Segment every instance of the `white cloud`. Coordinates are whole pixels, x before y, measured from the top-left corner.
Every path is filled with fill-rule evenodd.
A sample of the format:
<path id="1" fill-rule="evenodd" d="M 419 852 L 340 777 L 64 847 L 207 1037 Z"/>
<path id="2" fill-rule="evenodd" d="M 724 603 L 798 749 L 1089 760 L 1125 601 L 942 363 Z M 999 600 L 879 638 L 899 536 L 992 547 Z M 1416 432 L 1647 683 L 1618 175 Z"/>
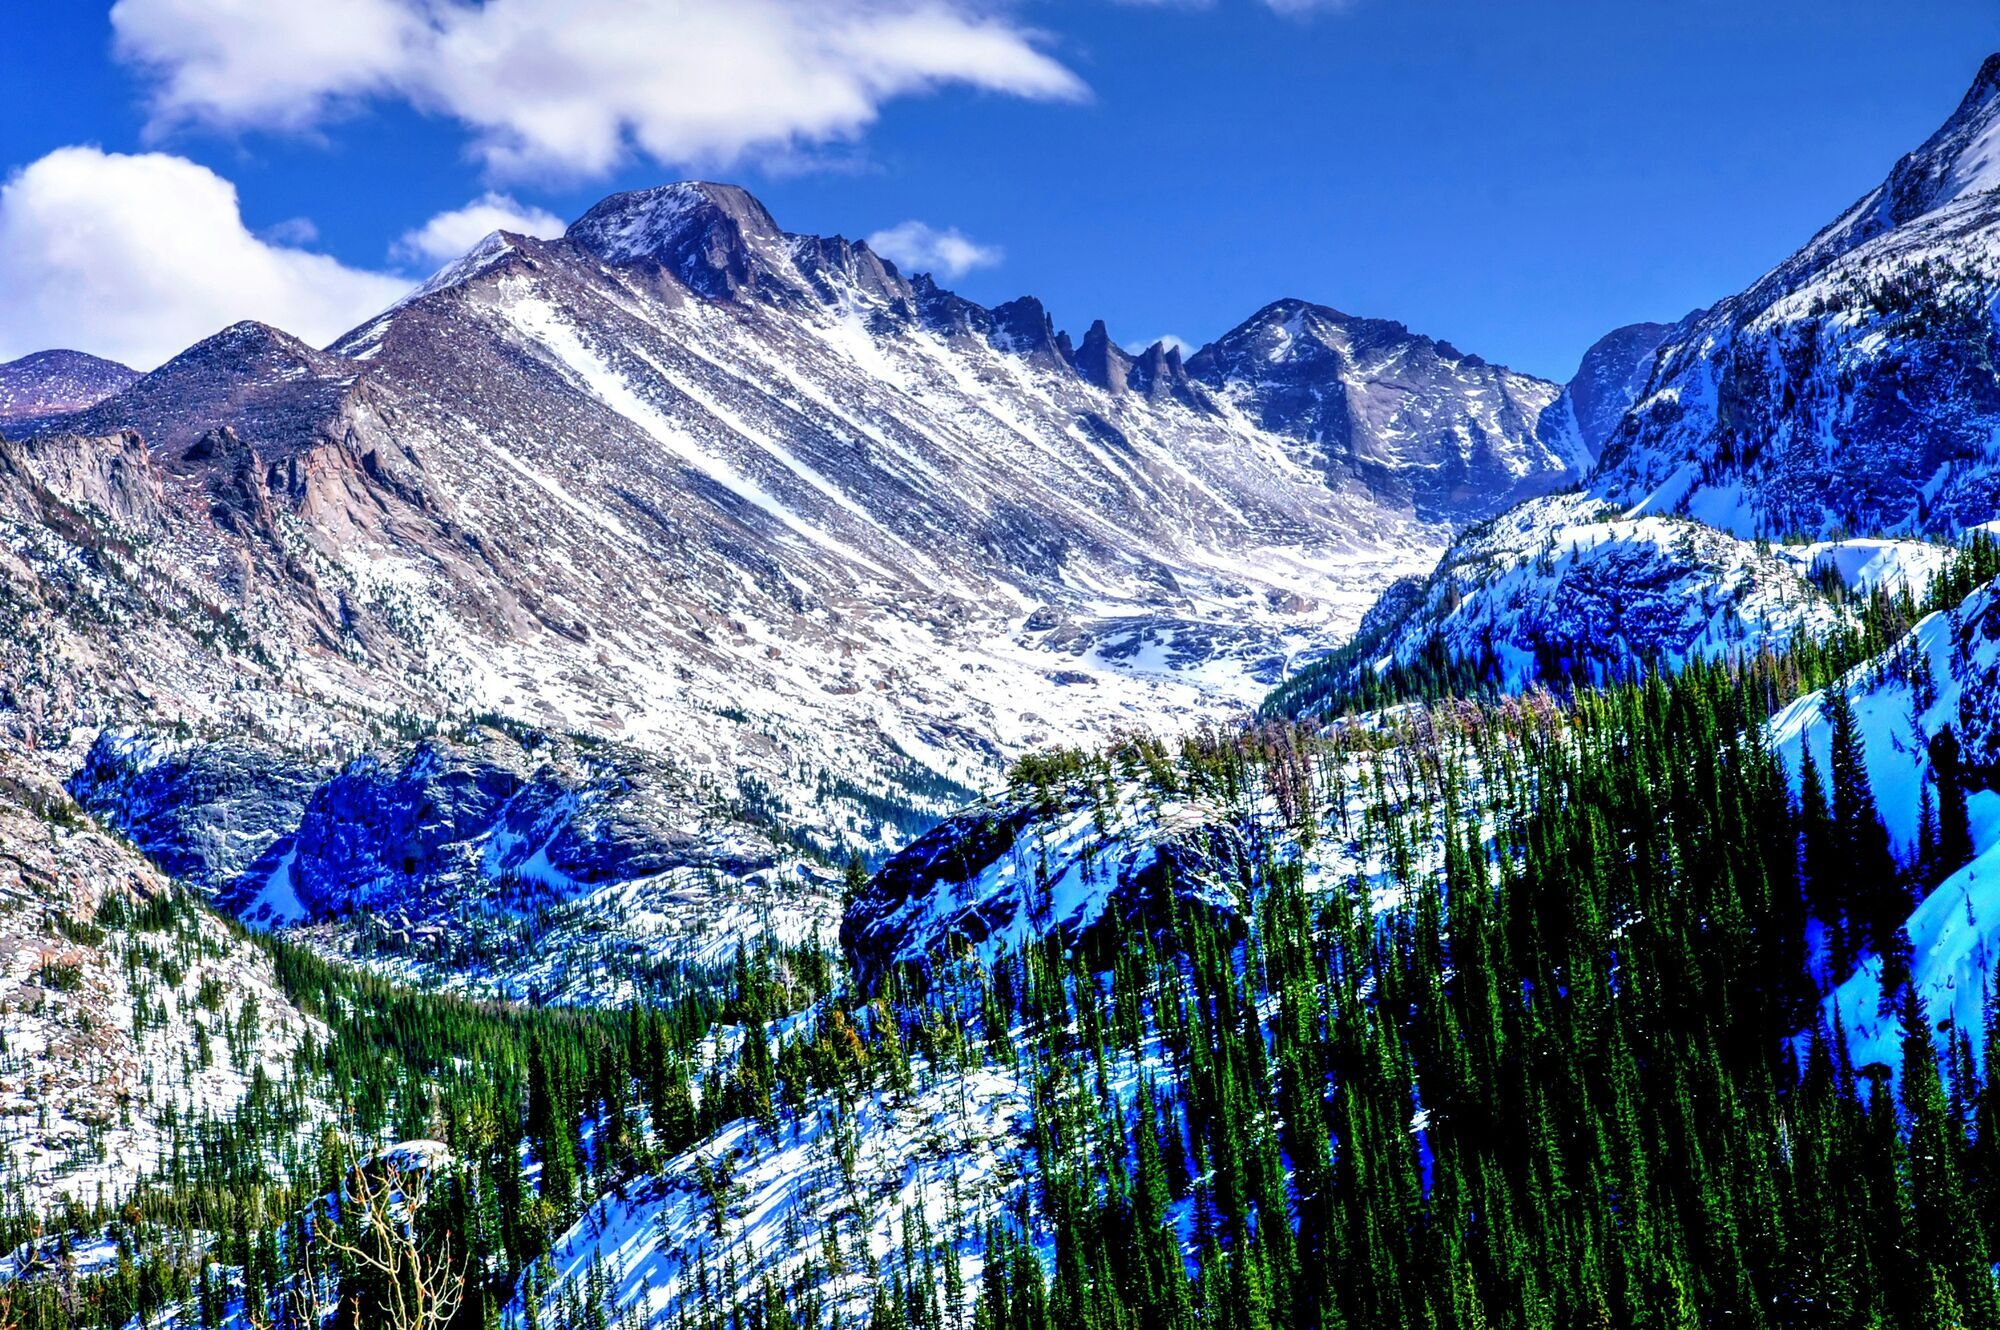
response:
<path id="1" fill-rule="evenodd" d="M 503 230 L 540 238 L 559 237 L 566 228 L 562 220 L 544 209 L 521 204 L 508 195 L 489 192 L 460 208 L 440 213 L 398 239 L 392 251 L 396 257 L 413 262 L 446 263 L 460 258 L 493 231 Z"/>
<path id="2" fill-rule="evenodd" d="M 317 241 L 319 235 L 317 225 L 308 217 L 299 216 L 282 220 L 262 229 L 258 234 L 268 243 L 298 247 L 309 245 Z"/>
<path id="3" fill-rule="evenodd" d="M 1177 350 L 1184 358 L 1193 354 L 1199 349 L 1197 345 L 1180 336 L 1170 333 L 1166 333 L 1142 343 L 1126 347 L 1128 353 L 1136 356 L 1144 354 L 1155 344 L 1162 344 L 1170 350 Z"/>
<path id="4" fill-rule="evenodd" d="M 1004 256 L 1000 248 L 975 242 L 955 228 L 938 230 L 920 221 L 911 220 L 869 235 L 866 240 L 871 249 L 893 262 L 905 273 L 928 272 L 948 278 L 956 278 L 974 269 L 998 264 Z"/>
<path id="5" fill-rule="evenodd" d="M 676 166 L 715 165 L 853 138 L 873 122 L 886 101 L 956 85 L 1038 99 L 1077 99 L 1087 91 L 1077 77 L 1044 51 L 1039 37 L 992 11 L 990 0 L 484 0 L 316 0 L 302 4 L 249 0 L 117 0 L 111 12 L 119 54 L 152 74 L 155 130 L 192 122 L 228 129 L 309 130 L 359 103 L 390 98 L 459 120 L 473 132 L 475 151 L 497 178 L 578 178 L 603 175 L 636 152 Z"/>
<path id="6" fill-rule="evenodd" d="M 427 27 L 420 6 L 400 0 L 310 0 L 306 3 L 265 0 L 116 0 L 110 14 L 117 54 L 155 74 L 154 111 L 160 125 L 188 120 L 289 130 L 308 130 L 355 100 L 392 91 L 411 74 L 410 61 Z"/>
<path id="7" fill-rule="evenodd" d="M 399 298 L 409 283 L 390 276 L 348 268 L 329 256 L 261 239 L 244 227 L 234 185 L 197 163 L 165 154 L 119 155 L 88 147 L 65 147 L 15 172 L 0 188 L 0 361 L 46 347 L 74 347 L 146 369 L 232 322 L 253 317 L 320 345 Z"/>

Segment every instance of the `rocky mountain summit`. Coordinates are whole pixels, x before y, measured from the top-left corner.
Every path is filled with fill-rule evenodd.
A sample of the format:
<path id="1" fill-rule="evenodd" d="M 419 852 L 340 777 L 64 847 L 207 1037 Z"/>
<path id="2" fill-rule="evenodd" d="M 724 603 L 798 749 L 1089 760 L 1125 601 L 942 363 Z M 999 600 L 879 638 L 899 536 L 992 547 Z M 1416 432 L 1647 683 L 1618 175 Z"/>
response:
<path id="1" fill-rule="evenodd" d="M 75 351 L 58 349 L 34 353 L 0 365 L 0 433 L 17 437 L 36 431 L 52 419 L 83 409 L 125 388 L 140 377 L 138 372 L 118 363 Z"/>

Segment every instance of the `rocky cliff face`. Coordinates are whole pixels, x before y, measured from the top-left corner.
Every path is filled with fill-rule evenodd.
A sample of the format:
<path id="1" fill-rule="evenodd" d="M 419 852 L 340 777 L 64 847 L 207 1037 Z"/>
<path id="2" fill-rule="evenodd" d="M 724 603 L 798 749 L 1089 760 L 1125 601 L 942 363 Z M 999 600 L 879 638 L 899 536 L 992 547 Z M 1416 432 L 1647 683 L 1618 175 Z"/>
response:
<path id="1" fill-rule="evenodd" d="M 1235 926 L 1247 904 L 1241 885 L 1255 858 L 1251 845 L 1270 832 L 1269 809 L 1231 808 L 1191 799 L 1162 803 L 1143 794 L 1136 782 L 1114 783 L 1110 799 L 1092 783 L 1073 782 L 1048 793 L 1019 789 L 949 817 L 889 860 L 845 911 L 839 937 L 865 986 L 872 986 L 898 963 L 922 969 L 974 954 L 986 962 L 1051 934 L 1088 953 L 1101 946 L 1113 949 L 1139 931 L 1165 930 L 1175 915 L 1196 913 Z"/>
<path id="2" fill-rule="evenodd" d="M 714 967 L 731 959 L 738 941 L 769 935 L 796 945 L 820 931 L 830 944 L 836 922 L 835 876 L 800 853 L 812 843 L 762 805 L 730 799 L 654 753 L 506 727 L 474 725 L 336 765 L 235 738 L 183 742 L 122 732 L 101 735 L 69 787 L 82 807 L 125 834 L 159 867 L 204 889 L 219 905 L 256 926 L 306 928 L 326 944 L 382 968 L 436 984 L 519 997 L 617 998 L 645 992 L 688 967 Z"/>
<path id="3" fill-rule="evenodd" d="M 1628 410 L 1645 395 L 1661 347 L 1686 333 L 1703 312 L 1697 311 L 1678 324 L 1640 323 L 1618 328 L 1588 348 L 1574 377 L 1564 387 L 1561 399 L 1544 418 L 1545 432 L 1572 427 L 1593 464 L 1620 427 Z"/>
<path id="4" fill-rule="evenodd" d="M 2000 56 L 1988 62 L 1955 113 L 1930 140 L 1899 162 L 1885 182 L 1749 290 L 1725 301 L 1669 338 L 1642 398 L 1607 446 L 1597 491 L 1650 512 L 1681 512 L 1744 536 L 1917 533 L 1948 535 L 1992 519 L 2000 509 L 2000 474 L 1991 452 L 2000 411 L 1994 307 L 2000 283 Z"/>
<path id="5" fill-rule="evenodd" d="M 384 970 L 452 988 L 538 998 L 631 998 L 685 970 L 724 965 L 741 941 L 768 935 L 798 945 L 818 931 L 830 945 L 836 924 L 835 874 L 807 858 L 813 841 L 764 806 L 730 798 L 654 753 L 505 726 L 466 726 L 338 765 L 240 738 L 176 741 L 130 733 L 101 735 L 69 786 L 79 805 L 129 837 L 151 860 L 256 927 L 305 928 L 326 945 Z"/>

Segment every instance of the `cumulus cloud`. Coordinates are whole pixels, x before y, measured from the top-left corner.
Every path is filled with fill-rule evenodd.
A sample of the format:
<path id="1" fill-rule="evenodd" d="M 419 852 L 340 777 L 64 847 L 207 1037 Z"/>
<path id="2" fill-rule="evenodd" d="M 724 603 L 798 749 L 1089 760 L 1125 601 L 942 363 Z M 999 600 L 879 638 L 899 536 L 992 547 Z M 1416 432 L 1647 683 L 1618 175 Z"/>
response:
<path id="1" fill-rule="evenodd" d="M 954 85 L 1037 99 L 1077 99 L 1087 91 L 1074 74 L 1044 51 L 1040 37 L 993 11 L 986 0 L 484 0 L 315 0 L 309 4 L 273 4 L 265 0 L 117 0 L 111 14 L 119 54 L 151 74 L 154 128 L 199 123 L 227 129 L 308 130 L 357 105 L 388 98 L 457 119 L 471 130 L 474 150 L 496 178 L 579 178 L 603 175 L 636 152 L 671 165 L 726 165 L 754 153 L 776 153 L 853 138 L 874 122 L 885 102 Z"/>
<path id="2" fill-rule="evenodd" d="M 521 204 L 508 195 L 489 192 L 460 208 L 439 213 L 419 227 L 404 233 L 391 250 L 396 257 L 411 262 L 444 263 L 460 258 L 490 233 L 501 230 L 542 238 L 559 237 L 566 228 L 562 220 L 544 209 Z"/>
<path id="3" fill-rule="evenodd" d="M 325 255 L 262 238 L 245 228 L 234 185 L 197 163 L 165 154 L 120 155 L 85 146 L 58 149 L 12 174 L 0 188 L 0 361 L 49 347 L 73 347 L 146 369 L 234 321 L 257 318 L 320 345 L 399 298 L 409 283 L 387 275 L 352 269 Z"/>
<path id="4" fill-rule="evenodd" d="M 974 269 L 996 265 L 1004 258 L 1002 249 L 977 243 L 955 228 L 939 230 L 920 221 L 910 220 L 869 235 L 866 240 L 871 249 L 894 263 L 904 272 L 927 272 L 955 279 Z"/>
<path id="5" fill-rule="evenodd" d="M 116 53 L 155 75 L 154 108 L 157 125 L 194 121 L 298 131 L 308 129 L 363 98 L 392 92 L 409 74 L 412 57 L 426 30 L 421 6 L 400 0 L 312 0 L 308 3 L 271 3 L 267 0 L 117 0 L 110 12 Z"/>

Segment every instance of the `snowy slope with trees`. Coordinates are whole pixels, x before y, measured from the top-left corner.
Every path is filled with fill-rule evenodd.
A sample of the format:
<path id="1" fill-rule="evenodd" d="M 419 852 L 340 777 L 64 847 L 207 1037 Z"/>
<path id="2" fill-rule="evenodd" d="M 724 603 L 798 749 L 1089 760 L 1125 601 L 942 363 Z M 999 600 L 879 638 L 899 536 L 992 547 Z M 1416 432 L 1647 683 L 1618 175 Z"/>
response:
<path id="1" fill-rule="evenodd" d="M 290 1072 L 300 1046 L 325 1030 L 299 1012 L 282 992 L 269 962 L 221 920 L 199 909 L 131 848 L 93 825 L 59 788 L 26 764 L 9 760 L 0 767 L 0 998 L 0 1185 L 10 1210 L 66 1199 L 85 1204 L 117 1196 L 165 1169 L 188 1141 L 230 1119 L 287 1115 L 298 1121 L 323 1111 L 316 1100 L 298 1093 Z"/>

